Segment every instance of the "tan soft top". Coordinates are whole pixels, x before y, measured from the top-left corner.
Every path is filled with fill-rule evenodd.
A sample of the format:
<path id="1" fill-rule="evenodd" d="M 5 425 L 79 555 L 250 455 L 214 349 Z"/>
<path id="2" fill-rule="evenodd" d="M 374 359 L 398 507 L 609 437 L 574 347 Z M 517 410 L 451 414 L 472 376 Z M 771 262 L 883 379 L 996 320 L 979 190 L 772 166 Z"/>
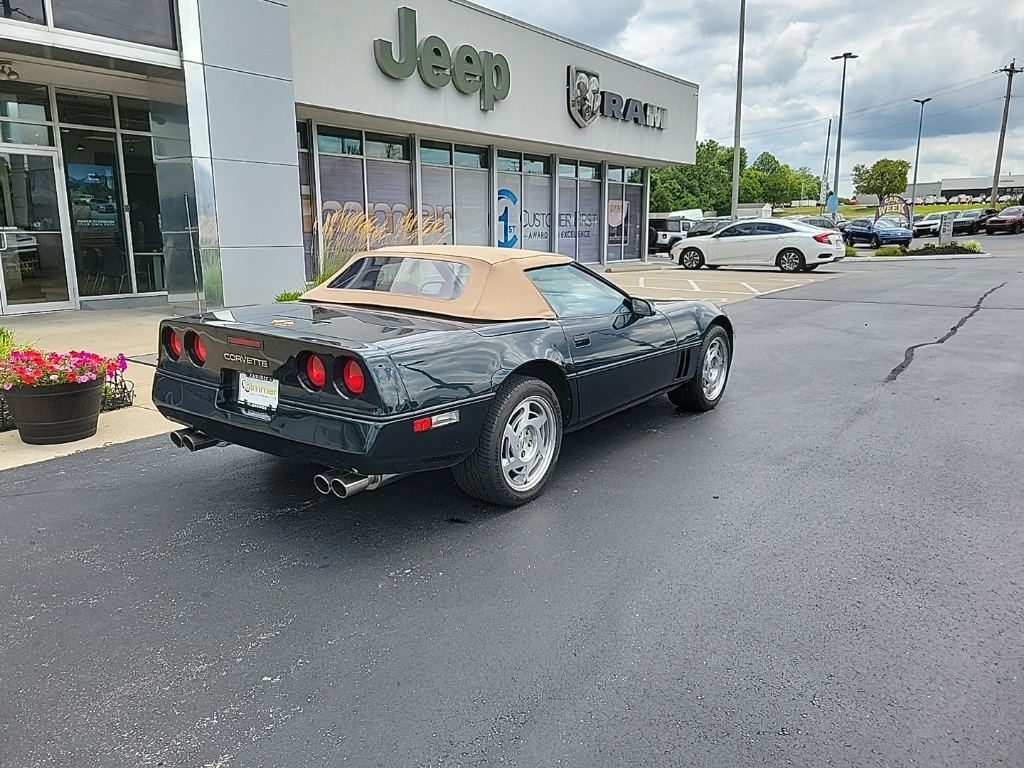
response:
<path id="1" fill-rule="evenodd" d="M 302 300 L 330 303 L 364 305 L 410 310 L 474 320 L 503 321 L 526 319 L 552 319 L 557 316 L 524 271 L 531 268 L 572 263 L 572 258 L 556 254 L 524 250 L 477 246 L 428 246 L 390 247 L 356 254 L 331 278 L 302 295 Z M 424 295 L 411 296 L 406 294 L 358 289 L 341 289 L 327 287 L 335 278 L 360 260 L 379 256 L 407 257 L 459 263 L 469 267 L 469 276 L 461 295 L 453 300 Z"/>

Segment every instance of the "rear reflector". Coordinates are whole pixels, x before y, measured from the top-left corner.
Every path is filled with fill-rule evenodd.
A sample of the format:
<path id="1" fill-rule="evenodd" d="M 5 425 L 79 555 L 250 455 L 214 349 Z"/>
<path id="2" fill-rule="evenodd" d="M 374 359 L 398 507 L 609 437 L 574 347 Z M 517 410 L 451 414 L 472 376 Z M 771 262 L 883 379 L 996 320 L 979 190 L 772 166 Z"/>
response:
<path id="1" fill-rule="evenodd" d="M 227 336 L 226 340 L 228 344 L 255 349 L 263 349 L 263 342 L 260 340 L 234 336 Z"/>
<path id="2" fill-rule="evenodd" d="M 413 427 L 413 432 L 422 432 L 459 422 L 459 413 L 458 410 L 414 420 Z"/>

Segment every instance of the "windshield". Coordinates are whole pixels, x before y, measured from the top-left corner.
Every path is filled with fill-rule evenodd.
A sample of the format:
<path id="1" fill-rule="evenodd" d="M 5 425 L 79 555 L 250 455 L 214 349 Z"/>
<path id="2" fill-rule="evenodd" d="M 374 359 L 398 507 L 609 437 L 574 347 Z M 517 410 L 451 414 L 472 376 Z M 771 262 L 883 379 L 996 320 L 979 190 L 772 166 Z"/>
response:
<path id="1" fill-rule="evenodd" d="M 1024 208 L 1018 207 L 1011 207 L 1003 210 L 1000 214 L 1000 216 L 1013 217 L 1018 217 L 1024 215 Z"/>

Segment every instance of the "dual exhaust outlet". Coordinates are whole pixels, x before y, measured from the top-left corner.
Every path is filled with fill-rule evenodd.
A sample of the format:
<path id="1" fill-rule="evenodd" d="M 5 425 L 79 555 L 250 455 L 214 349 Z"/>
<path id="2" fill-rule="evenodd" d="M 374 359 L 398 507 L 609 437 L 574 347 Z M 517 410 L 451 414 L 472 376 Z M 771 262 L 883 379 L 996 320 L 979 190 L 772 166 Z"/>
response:
<path id="1" fill-rule="evenodd" d="M 349 498 L 363 491 L 375 490 L 407 475 L 403 474 L 388 474 L 362 475 L 352 472 L 330 471 L 318 474 L 314 478 L 314 486 L 321 493 L 325 495 L 333 494 L 340 498 Z M 193 429 L 183 429 L 170 433 L 170 439 L 175 446 L 193 452 L 216 446 L 224 442 Z"/>
<path id="2" fill-rule="evenodd" d="M 317 474 L 314 478 L 314 485 L 319 492 L 325 495 L 333 494 L 340 498 L 349 498 L 363 491 L 370 490 L 375 490 L 405 476 L 404 474 L 362 475 L 352 472 L 341 472 L 334 471 Z"/>
<path id="3" fill-rule="evenodd" d="M 194 429 L 183 429 L 171 433 L 170 438 L 173 444 L 179 448 L 184 448 L 191 452 L 194 452 L 219 445 L 222 441 L 204 434 Z"/>

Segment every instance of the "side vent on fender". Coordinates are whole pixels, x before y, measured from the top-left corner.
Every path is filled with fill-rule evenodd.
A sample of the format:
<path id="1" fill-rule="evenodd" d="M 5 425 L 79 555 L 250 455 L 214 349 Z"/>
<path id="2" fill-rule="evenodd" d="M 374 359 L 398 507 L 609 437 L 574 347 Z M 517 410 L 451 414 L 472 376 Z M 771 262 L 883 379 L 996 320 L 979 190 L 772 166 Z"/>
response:
<path id="1" fill-rule="evenodd" d="M 683 351 L 680 360 L 680 364 L 676 374 L 676 379 L 681 379 L 685 377 L 689 368 L 689 366 L 692 350 L 688 349 Z"/>

